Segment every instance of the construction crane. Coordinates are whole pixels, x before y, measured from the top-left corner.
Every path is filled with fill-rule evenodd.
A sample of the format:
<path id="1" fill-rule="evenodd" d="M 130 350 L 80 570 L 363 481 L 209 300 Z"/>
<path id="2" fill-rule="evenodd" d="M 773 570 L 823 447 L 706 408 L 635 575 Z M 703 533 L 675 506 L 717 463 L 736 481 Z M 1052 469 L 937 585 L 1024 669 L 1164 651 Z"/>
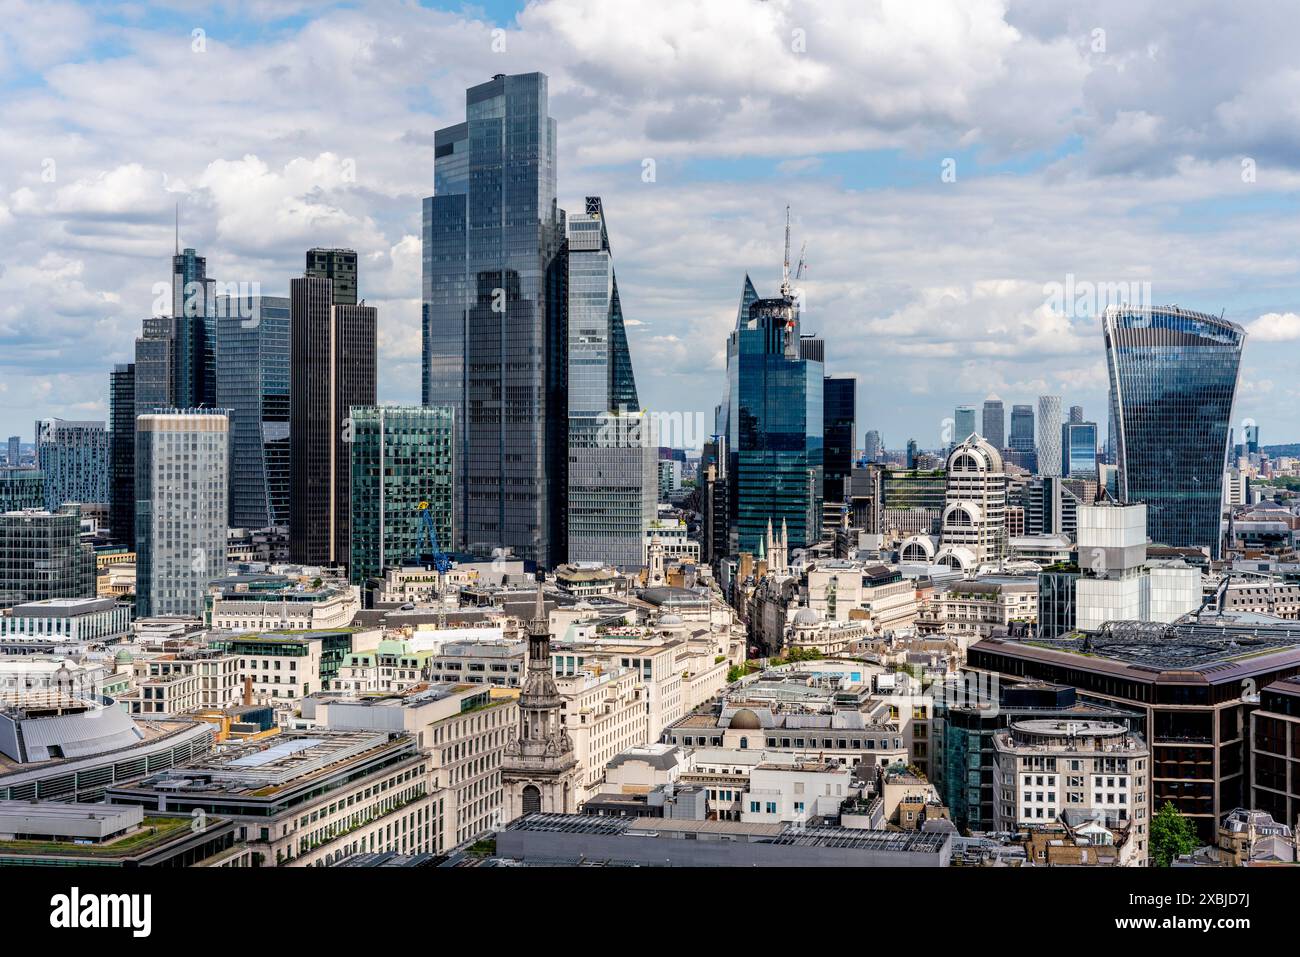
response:
<path id="1" fill-rule="evenodd" d="M 804 241 L 801 245 L 800 253 L 796 271 L 794 278 L 796 282 L 802 279 L 806 273 L 807 261 L 806 257 L 807 241 Z"/>
<path id="2" fill-rule="evenodd" d="M 446 576 L 451 568 L 451 562 L 448 556 L 440 549 L 429 502 L 421 501 L 418 507 L 420 515 L 420 523 L 417 539 L 417 563 L 429 571 L 437 571 L 438 625 L 440 629 L 445 628 L 445 608 L 444 593 L 446 586 Z"/>
<path id="3" fill-rule="evenodd" d="M 784 239 L 783 278 L 780 291 L 783 298 L 789 298 L 791 289 L 790 278 L 790 208 L 787 203 Z"/>

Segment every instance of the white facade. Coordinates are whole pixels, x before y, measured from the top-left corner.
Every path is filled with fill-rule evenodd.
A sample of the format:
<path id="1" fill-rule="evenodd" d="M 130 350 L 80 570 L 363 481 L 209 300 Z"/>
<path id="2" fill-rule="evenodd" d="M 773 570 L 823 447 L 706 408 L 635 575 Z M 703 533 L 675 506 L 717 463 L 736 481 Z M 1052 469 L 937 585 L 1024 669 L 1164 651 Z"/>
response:
<path id="1" fill-rule="evenodd" d="M 222 413 L 207 411 L 145 414 L 137 417 L 137 464 L 136 507 L 137 557 L 136 608 L 140 617 L 172 614 L 203 615 L 209 582 L 225 574 L 226 560 L 228 493 L 228 417 Z"/>

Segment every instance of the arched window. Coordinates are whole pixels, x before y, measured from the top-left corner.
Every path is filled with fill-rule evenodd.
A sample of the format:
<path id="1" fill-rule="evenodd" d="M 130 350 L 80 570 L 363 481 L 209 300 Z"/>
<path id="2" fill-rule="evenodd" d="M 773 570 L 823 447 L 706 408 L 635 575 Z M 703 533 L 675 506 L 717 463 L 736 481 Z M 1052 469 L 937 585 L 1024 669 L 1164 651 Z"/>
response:
<path id="1" fill-rule="evenodd" d="M 530 784 L 524 787 L 522 794 L 522 810 L 524 815 L 541 812 L 541 794 L 538 787 Z"/>

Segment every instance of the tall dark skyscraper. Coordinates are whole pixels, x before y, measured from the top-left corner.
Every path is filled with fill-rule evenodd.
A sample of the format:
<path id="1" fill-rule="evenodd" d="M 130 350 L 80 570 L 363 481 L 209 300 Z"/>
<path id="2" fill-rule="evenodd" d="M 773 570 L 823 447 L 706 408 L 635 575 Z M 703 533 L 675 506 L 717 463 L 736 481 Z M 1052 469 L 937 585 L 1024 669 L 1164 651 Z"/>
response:
<path id="1" fill-rule="evenodd" d="M 135 384 L 135 364 L 117 364 L 110 374 L 109 411 L 110 442 L 109 493 L 110 508 L 109 517 L 110 532 L 114 541 L 134 551 L 135 535 L 135 504 L 134 493 L 135 471 L 135 425 L 136 407 Z"/>
<path id="2" fill-rule="evenodd" d="M 1033 451 L 1035 447 L 1034 414 L 1033 406 L 1021 404 L 1013 406 L 1011 413 L 1011 422 L 1008 448 L 1019 451 Z"/>
<path id="3" fill-rule="evenodd" d="M 506 545 L 518 556 L 549 567 L 564 559 L 564 485 L 567 479 L 566 326 L 567 265 L 564 212 L 556 204 L 556 123 L 548 114 L 548 80 L 542 73 L 495 77 L 466 91 L 466 121 L 435 132 L 434 195 L 423 202 L 423 405 L 452 407 L 458 429 L 460 543 L 480 551 Z"/>
<path id="4" fill-rule="evenodd" d="M 176 407 L 175 371 L 177 354 L 176 318 L 159 316 L 143 320 L 142 334 L 135 342 L 135 369 L 134 378 L 136 415 L 145 414 L 159 408 Z"/>
<path id="5" fill-rule="evenodd" d="M 828 503 L 843 503 L 846 499 L 853 463 L 854 441 L 856 433 L 856 378 L 849 376 L 826 376 L 823 385 L 824 468 L 824 500 Z"/>
<path id="6" fill-rule="evenodd" d="M 1003 401 L 995 396 L 990 396 L 984 401 L 982 418 L 983 428 L 983 436 L 992 447 L 999 451 L 1005 448 L 1005 409 Z M 963 441 L 967 436 L 957 436 L 957 442 Z"/>
<path id="7" fill-rule="evenodd" d="M 1245 333 L 1242 327 L 1214 316 L 1171 307 L 1142 308 L 1112 307 L 1105 311 L 1103 326 L 1110 383 L 1111 414 L 1116 424 L 1118 487 L 1123 501 L 1147 504 L 1148 535 L 1153 542 L 1175 546 L 1207 547 L 1216 558 L 1220 551 L 1224 469 Z"/>
<path id="8" fill-rule="evenodd" d="M 328 248 L 313 248 L 307 251 L 305 276 L 330 279 L 333 284 L 333 301 L 335 305 L 354 305 L 358 304 L 357 291 L 358 256 L 353 249 Z"/>
<path id="9" fill-rule="evenodd" d="M 233 527 L 257 529 L 289 526 L 290 470 L 290 300 L 284 296 L 219 297 L 216 302 L 218 334 L 217 405 L 229 413 L 230 478 L 229 524 Z"/>
<path id="10" fill-rule="evenodd" d="M 174 255 L 172 261 L 172 316 L 177 320 L 174 326 L 176 362 L 173 369 L 175 402 L 182 407 L 211 407 L 215 404 L 216 376 L 216 324 L 214 304 L 214 282 L 206 275 L 206 259 L 197 255 L 193 248 L 185 248 Z"/>
<path id="11" fill-rule="evenodd" d="M 315 565 L 345 565 L 349 556 L 351 407 L 376 406 L 376 308 L 357 305 L 332 305 L 332 280 L 305 276 L 290 281 L 291 326 L 290 505 L 290 560 Z"/>

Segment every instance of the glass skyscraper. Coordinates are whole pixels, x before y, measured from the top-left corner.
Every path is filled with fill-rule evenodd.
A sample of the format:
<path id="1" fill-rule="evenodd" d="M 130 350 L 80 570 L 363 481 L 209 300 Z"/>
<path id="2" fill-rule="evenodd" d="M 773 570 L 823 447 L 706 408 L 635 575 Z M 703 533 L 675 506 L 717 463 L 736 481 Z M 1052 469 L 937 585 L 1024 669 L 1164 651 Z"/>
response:
<path id="1" fill-rule="evenodd" d="M 640 412 L 603 207 L 599 197 L 586 197 L 584 213 L 569 219 L 567 340 L 568 400 L 567 556 L 569 561 L 596 561 L 615 566 L 640 566 L 644 531 L 657 517 L 657 437 L 652 434 L 649 417 Z"/>
<path id="2" fill-rule="evenodd" d="M 200 257 L 193 248 L 186 248 L 174 254 L 172 264 L 172 315 L 175 319 L 176 361 L 173 369 L 174 383 L 174 401 L 181 407 L 212 407 L 215 403 L 216 373 L 216 324 L 214 304 L 214 282 L 206 276 L 206 257 Z"/>
<path id="3" fill-rule="evenodd" d="M 1034 451 L 1035 447 L 1034 412 L 1032 406 L 1019 404 L 1012 407 L 1010 432 L 1008 448 L 1018 451 Z"/>
<path id="4" fill-rule="evenodd" d="M 856 420 L 856 378 L 847 376 L 827 376 L 823 384 L 824 467 L 824 498 L 827 503 L 839 504 L 846 501 L 852 469 Z"/>
<path id="5" fill-rule="evenodd" d="M 230 476 L 229 525 L 238 528 L 256 529 L 289 526 L 290 464 L 290 301 L 287 296 L 218 297 L 215 308 L 218 332 L 217 379 L 217 406 L 230 410 Z"/>
<path id="6" fill-rule="evenodd" d="M 979 434 L 979 430 L 976 424 L 976 409 L 972 406 L 965 405 L 956 407 L 954 411 L 954 434 L 951 441 L 953 445 L 962 442 L 972 434 Z"/>
<path id="7" fill-rule="evenodd" d="M 805 356 L 800 337 L 798 308 L 785 289 L 779 299 L 753 299 L 746 315 L 728 339 L 727 352 L 729 429 L 735 437 L 730 474 L 734 483 L 733 509 L 738 551 L 756 553 L 768 527 L 780 528 L 785 521 L 791 547 L 804 547 L 819 541 L 823 488 L 823 362 Z M 746 282 L 746 295 L 753 288 Z"/>
<path id="8" fill-rule="evenodd" d="M 1062 418 L 1060 396 L 1044 395 L 1038 398 L 1037 449 L 1037 468 L 1039 476 L 1062 477 L 1063 457 L 1060 443 Z"/>
<path id="9" fill-rule="evenodd" d="M 0 513 L 0 609 L 27 602 L 63 598 L 94 598 L 96 567 L 93 545 L 81 542 L 81 509 L 75 503 L 53 511 L 34 509 Z"/>
<path id="10" fill-rule="evenodd" d="M 135 363 L 117 364 L 110 375 L 110 462 L 109 466 L 110 484 L 109 494 L 110 498 L 109 526 L 113 540 L 133 551 L 135 539 L 135 503 L 134 492 L 135 470 L 135 426 L 136 406 Z"/>
<path id="11" fill-rule="evenodd" d="M 564 214 L 556 204 L 556 123 L 548 114 L 548 79 L 543 73 L 497 76 L 466 91 L 466 121 L 435 132 L 434 195 L 423 202 L 423 404 L 452 408 L 459 427 L 457 462 L 461 470 L 457 525 L 461 542 L 480 553 L 505 545 L 517 556 L 550 567 L 563 559 L 567 423 L 564 350 L 567 275 Z"/>
<path id="12" fill-rule="evenodd" d="M 352 407 L 353 439 L 351 443 L 351 519 L 349 572 L 352 583 L 361 584 L 420 555 L 421 502 L 428 502 L 439 547 L 446 552 L 452 536 L 452 506 L 454 463 L 454 412 L 444 407 Z"/>
<path id="13" fill-rule="evenodd" d="M 1208 547 L 1212 556 L 1219 556 L 1225 460 L 1245 333 L 1240 326 L 1211 315 L 1170 307 L 1143 308 L 1109 307 L 1104 315 L 1103 326 L 1110 384 L 1111 415 L 1116 424 L 1118 486 L 1122 501 L 1147 504 L 1148 536 L 1153 542 L 1172 546 Z"/>
<path id="14" fill-rule="evenodd" d="M 1068 422 L 1062 425 L 1062 447 L 1065 458 L 1063 470 L 1066 477 L 1097 481 L 1098 477 L 1097 424 L 1092 422 L 1085 422 L 1081 420 Z"/>
<path id="15" fill-rule="evenodd" d="M 996 396 L 988 396 L 983 405 L 983 430 L 982 435 L 996 450 L 1000 451 L 1005 448 L 1005 409 L 1003 401 Z M 964 441 L 965 436 L 959 436 L 957 441 Z"/>

